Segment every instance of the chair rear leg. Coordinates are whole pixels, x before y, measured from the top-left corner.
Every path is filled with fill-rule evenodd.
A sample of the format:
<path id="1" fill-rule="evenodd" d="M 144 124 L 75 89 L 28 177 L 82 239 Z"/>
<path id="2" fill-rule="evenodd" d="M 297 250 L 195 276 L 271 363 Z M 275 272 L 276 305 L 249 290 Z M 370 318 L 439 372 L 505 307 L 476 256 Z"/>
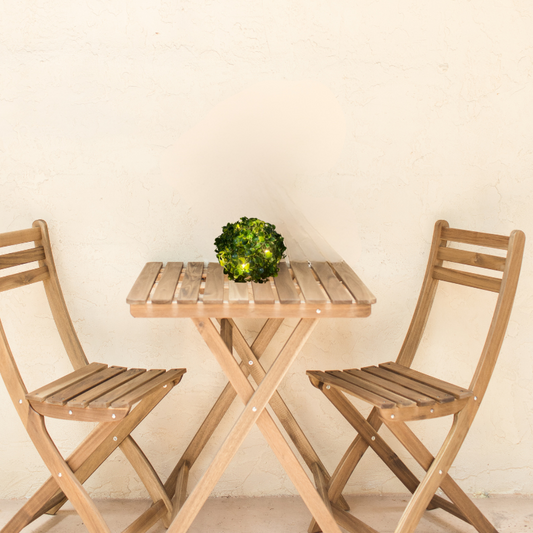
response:
<path id="1" fill-rule="evenodd" d="M 102 516 L 85 490 L 57 449 L 50 437 L 44 423 L 44 418 L 30 408 L 28 415 L 28 433 L 41 457 L 59 486 L 74 506 L 90 533 L 111 533 Z"/>

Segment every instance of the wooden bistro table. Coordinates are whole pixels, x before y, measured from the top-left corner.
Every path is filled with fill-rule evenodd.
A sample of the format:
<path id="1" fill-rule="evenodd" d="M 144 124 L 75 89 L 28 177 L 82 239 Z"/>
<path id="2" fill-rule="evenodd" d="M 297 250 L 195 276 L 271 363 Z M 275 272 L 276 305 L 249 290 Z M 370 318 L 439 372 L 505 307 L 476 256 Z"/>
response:
<path id="1" fill-rule="evenodd" d="M 330 476 L 277 390 L 279 385 L 320 318 L 357 318 L 369 316 L 376 299 L 346 262 L 294 262 L 281 262 L 278 276 L 263 284 L 228 282 L 219 263 L 188 262 L 169 262 L 165 267 L 159 262 L 147 262 L 130 292 L 127 300 L 133 317 L 159 318 L 157 317 L 191 318 L 229 381 L 166 482 L 165 487 L 174 509 L 172 517 L 162 502 L 155 504 L 139 518 L 138 525 L 152 523 L 162 518 L 170 525 L 168 533 L 186 533 L 198 513 L 254 424 L 258 426 L 300 494 L 315 520 L 325 533 L 340 533 L 326 492 Z M 208 468 L 187 499 L 188 473 L 237 394 L 242 401 L 244 408 Z M 270 367 L 265 371 L 259 360 L 285 318 L 299 319 L 289 338 Z M 248 344 L 235 322 L 239 318 L 267 319 L 253 343 Z M 316 489 L 270 414 L 265 408 L 269 404 L 314 476 Z M 257 385 L 255 391 L 249 379 L 250 374 Z M 347 509 L 347 503 L 341 499 L 339 504 Z M 239 364 L 233 354 L 234 350 L 241 360 Z"/>

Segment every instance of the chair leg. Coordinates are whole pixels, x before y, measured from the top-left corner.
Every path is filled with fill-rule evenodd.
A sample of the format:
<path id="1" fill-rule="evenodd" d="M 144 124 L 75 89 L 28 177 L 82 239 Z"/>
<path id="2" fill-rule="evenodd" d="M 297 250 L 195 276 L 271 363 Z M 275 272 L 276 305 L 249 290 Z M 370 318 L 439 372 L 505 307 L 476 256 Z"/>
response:
<path id="1" fill-rule="evenodd" d="M 449 474 L 446 474 L 442 480 L 440 487 L 443 491 L 464 515 L 469 523 L 480 533 L 498 533 L 494 527 L 471 500 L 457 484 Z M 409 452 L 427 472 L 434 460 L 433 456 L 405 423 L 401 422 L 390 423 L 386 423 L 388 428 Z"/>
<path id="2" fill-rule="evenodd" d="M 46 429 L 43 416 L 39 415 L 30 408 L 28 415 L 28 433 L 43 460 L 61 489 L 71 501 L 90 533 L 111 533 L 102 516 L 75 475 L 64 460 L 51 439 Z"/>
<path id="3" fill-rule="evenodd" d="M 442 482 L 454 460 L 467 434 L 473 418 L 469 414 L 469 405 L 464 410 L 454 415 L 454 420 L 451 428 L 440 450 L 414 494 L 407 506 L 394 533 L 412 533 L 418 524 L 427 505 Z"/>

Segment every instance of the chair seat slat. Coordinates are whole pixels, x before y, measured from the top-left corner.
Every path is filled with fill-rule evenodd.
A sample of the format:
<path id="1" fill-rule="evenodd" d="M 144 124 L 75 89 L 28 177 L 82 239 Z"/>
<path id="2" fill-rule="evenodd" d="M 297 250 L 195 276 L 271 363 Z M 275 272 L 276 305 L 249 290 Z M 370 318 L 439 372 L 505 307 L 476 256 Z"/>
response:
<path id="1" fill-rule="evenodd" d="M 381 367 L 408 378 L 434 388 L 445 392 L 453 396 L 458 399 L 466 398 L 472 395 L 472 391 L 417 371 L 398 364 L 393 362 L 389 362 L 378 365 Z"/>
<path id="2" fill-rule="evenodd" d="M 103 369 L 107 368 L 107 364 L 97 363 L 96 362 L 88 365 L 50 383 L 32 392 L 26 394 L 26 399 L 31 402 L 43 402 L 49 397 L 70 386 L 81 381 Z"/>
<path id="3" fill-rule="evenodd" d="M 494 292 L 499 292 L 501 287 L 501 280 L 499 279 L 488 276 L 466 272 L 456 270 L 438 266 L 433 267 L 433 278 L 439 280 L 458 284 L 480 289 L 487 290 Z"/>
<path id="4" fill-rule="evenodd" d="M 114 402 L 120 398 L 132 392 L 133 390 L 161 374 L 166 371 L 159 369 L 153 369 L 144 372 L 130 381 L 118 387 L 94 400 L 89 403 L 89 408 L 108 408 Z"/>
<path id="5" fill-rule="evenodd" d="M 183 264 L 182 262 L 168 262 L 163 272 L 152 298 L 152 302 L 156 304 L 163 304 L 172 302 L 176 288 L 177 287 Z"/>
<path id="6" fill-rule="evenodd" d="M 37 261 L 45 260 L 44 250 L 42 246 L 37 247 L 26 250 L 11 253 L 0 256 L 0 269 L 3 269 L 11 267 L 25 264 Z"/>
<path id="7" fill-rule="evenodd" d="M 125 372 L 128 368 L 112 366 L 101 370 L 62 390 L 46 399 L 46 403 L 57 405 L 63 405 L 72 399 L 86 392 L 100 384 L 110 379 L 118 374 Z"/>
<path id="8" fill-rule="evenodd" d="M 436 401 L 435 399 L 403 386 L 391 381 L 387 380 L 367 371 L 368 369 L 354 369 L 350 370 L 345 370 L 345 372 L 355 375 L 361 379 L 369 381 L 387 390 L 414 401 L 418 405 L 422 406 L 433 405 Z"/>
<path id="9" fill-rule="evenodd" d="M 440 403 L 446 403 L 454 401 L 454 396 L 446 393 L 440 390 L 390 371 L 384 368 L 380 367 L 365 367 L 361 369 L 364 371 L 380 377 L 384 379 L 400 385 L 418 393 L 422 394 L 435 400 Z"/>
<path id="10" fill-rule="evenodd" d="M 181 377 L 185 373 L 185 369 L 171 369 L 156 376 L 149 381 L 137 387 L 111 404 L 110 408 L 123 408 L 132 405 L 143 398 L 146 395 L 159 387 L 164 387 Z"/>
<path id="11" fill-rule="evenodd" d="M 139 275 L 128 295 L 127 300 L 127 304 L 142 304 L 146 302 L 157 277 L 162 267 L 162 262 L 149 262 L 148 261 Z"/>

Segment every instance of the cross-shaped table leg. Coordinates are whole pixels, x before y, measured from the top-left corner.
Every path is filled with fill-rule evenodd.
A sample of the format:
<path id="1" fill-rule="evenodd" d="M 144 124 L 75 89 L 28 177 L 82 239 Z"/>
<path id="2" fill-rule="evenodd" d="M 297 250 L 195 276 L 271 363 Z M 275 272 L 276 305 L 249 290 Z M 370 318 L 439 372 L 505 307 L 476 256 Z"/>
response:
<path id="1" fill-rule="evenodd" d="M 265 408 L 292 363 L 305 343 L 317 321 L 316 319 L 302 319 L 299 323 L 255 392 L 253 388 L 235 360 L 231 352 L 211 321 L 207 319 L 193 319 L 199 331 L 242 401 L 246 404 L 244 409 L 210 465 L 179 512 L 169 529 L 169 533 L 185 533 L 191 524 L 252 427 L 256 423 L 296 487 L 310 511 L 325 533 L 340 533 L 340 529 L 326 506 L 271 417 Z"/>

